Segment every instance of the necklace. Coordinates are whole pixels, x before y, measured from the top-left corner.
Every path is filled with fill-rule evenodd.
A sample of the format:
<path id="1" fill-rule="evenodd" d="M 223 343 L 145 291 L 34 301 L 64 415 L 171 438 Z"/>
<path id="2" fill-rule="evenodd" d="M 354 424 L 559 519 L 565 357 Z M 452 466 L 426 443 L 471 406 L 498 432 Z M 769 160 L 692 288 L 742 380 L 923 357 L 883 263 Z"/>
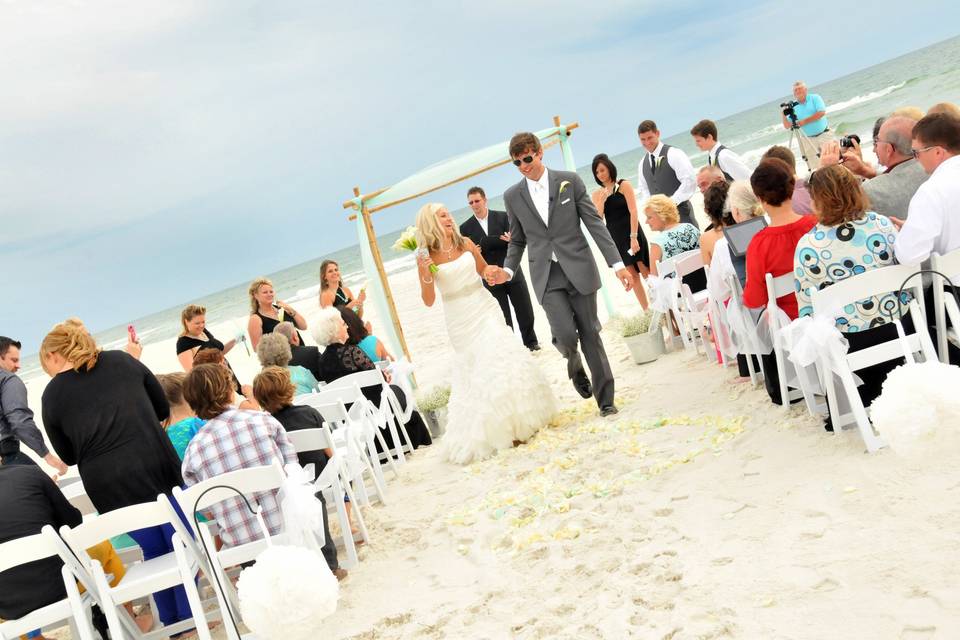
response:
<path id="1" fill-rule="evenodd" d="M 454 246 L 452 243 L 450 249 L 444 249 L 441 244 L 440 250 L 445 254 L 447 258 L 450 258 L 453 250 L 454 250 Z"/>

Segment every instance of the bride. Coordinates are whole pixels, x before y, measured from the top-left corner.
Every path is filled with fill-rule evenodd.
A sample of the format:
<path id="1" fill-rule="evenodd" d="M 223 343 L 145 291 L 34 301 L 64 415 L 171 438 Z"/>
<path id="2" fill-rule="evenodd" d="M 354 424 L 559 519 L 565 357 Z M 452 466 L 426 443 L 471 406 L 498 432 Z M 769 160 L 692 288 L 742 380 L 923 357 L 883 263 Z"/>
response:
<path id="1" fill-rule="evenodd" d="M 453 218 L 442 204 L 427 204 L 418 211 L 416 226 L 419 275 L 422 299 L 428 307 L 436 301 L 436 289 L 440 290 L 448 335 L 456 355 L 452 375 L 447 432 L 442 442 L 442 450 L 449 461 L 464 464 L 487 458 L 497 451 L 527 440 L 556 413 L 556 404 L 552 390 L 528 351 L 514 336 L 503 320 L 502 312 L 494 297 L 484 288 L 480 277 L 487 265 L 478 246 L 461 235 Z"/>

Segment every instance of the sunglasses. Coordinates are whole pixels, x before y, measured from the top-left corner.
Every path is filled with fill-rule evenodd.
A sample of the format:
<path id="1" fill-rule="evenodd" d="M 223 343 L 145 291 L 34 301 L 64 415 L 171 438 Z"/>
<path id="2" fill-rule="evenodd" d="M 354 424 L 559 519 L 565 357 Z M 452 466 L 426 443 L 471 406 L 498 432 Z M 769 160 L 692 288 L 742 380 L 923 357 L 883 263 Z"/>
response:
<path id="1" fill-rule="evenodd" d="M 530 155 L 524 157 L 513 160 L 513 164 L 518 167 L 522 164 L 531 164 L 534 160 L 534 156 Z"/>
<path id="2" fill-rule="evenodd" d="M 468 203 L 470 205 L 478 204 L 482 202 L 481 200 L 469 200 Z"/>

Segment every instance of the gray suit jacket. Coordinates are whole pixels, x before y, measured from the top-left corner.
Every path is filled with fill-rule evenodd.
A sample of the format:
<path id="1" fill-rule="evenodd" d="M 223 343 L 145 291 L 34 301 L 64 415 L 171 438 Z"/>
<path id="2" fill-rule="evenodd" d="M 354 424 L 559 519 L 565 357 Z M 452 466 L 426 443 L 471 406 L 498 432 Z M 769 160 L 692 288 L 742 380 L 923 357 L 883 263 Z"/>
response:
<path id="1" fill-rule="evenodd" d="M 929 177 L 916 159 L 910 159 L 897 165 L 887 173 L 879 175 L 863 183 L 863 188 L 870 201 L 870 209 L 888 217 L 893 216 L 906 220 L 910 201 L 918 189 Z"/>
<path id="2" fill-rule="evenodd" d="M 542 302 L 546 290 L 552 252 L 556 255 L 563 272 L 579 293 L 585 295 L 596 292 L 601 286 L 600 276 L 588 243 L 579 224 L 583 221 L 609 266 L 621 261 L 621 257 L 604 224 L 596 210 L 581 178 L 574 172 L 548 170 L 549 186 L 549 202 L 548 225 L 544 222 L 534 205 L 524 178 L 504 193 L 504 200 L 510 224 L 511 237 L 504 267 L 516 272 L 525 248 L 529 246 L 530 279 L 538 300 Z M 569 182 L 561 195 L 559 186 L 565 181 Z"/>

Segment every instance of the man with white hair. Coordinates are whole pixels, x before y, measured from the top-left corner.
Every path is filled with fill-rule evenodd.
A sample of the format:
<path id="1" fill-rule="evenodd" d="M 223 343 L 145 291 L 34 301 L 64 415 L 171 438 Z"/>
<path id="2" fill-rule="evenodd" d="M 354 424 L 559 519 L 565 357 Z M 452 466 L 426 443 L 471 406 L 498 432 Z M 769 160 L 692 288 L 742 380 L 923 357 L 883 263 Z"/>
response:
<path id="1" fill-rule="evenodd" d="M 793 86 L 793 95 L 797 104 L 793 108 L 797 119 L 796 124 L 809 138 L 816 138 L 823 135 L 829 131 L 829 125 L 826 116 L 826 108 L 825 103 L 819 94 L 809 93 L 804 81 L 796 81 Z M 782 120 L 785 129 L 790 129 L 793 123 L 783 113 Z"/>
<path id="2" fill-rule="evenodd" d="M 915 120 L 901 116 L 894 116 L 884 120 L 874 141 L 874 152 L 885 171 L 880 172 L 862 160 L 858 149 L 848 149 L 842 153 L 837 142 L 826 143 L 822 150 L 821 167 L 840 162 L 854 173 L 867 179 L 862 186 L 869 199 L 872 210 L 885 216 L 902 220 L 906 219 L 911 199 L 918 189 L 929 177 L 921 164 L 913 157 L 911 143 Z"/>
<path id="3" fill-rule="evenodd" d="M 726 180 L 723 172 L 718 165 L 705 165 L 699 169 L 696 180 L 698 188 L 701 194 L 705 194 L 709 187 L 715 183 L 722 182 Z"/>

